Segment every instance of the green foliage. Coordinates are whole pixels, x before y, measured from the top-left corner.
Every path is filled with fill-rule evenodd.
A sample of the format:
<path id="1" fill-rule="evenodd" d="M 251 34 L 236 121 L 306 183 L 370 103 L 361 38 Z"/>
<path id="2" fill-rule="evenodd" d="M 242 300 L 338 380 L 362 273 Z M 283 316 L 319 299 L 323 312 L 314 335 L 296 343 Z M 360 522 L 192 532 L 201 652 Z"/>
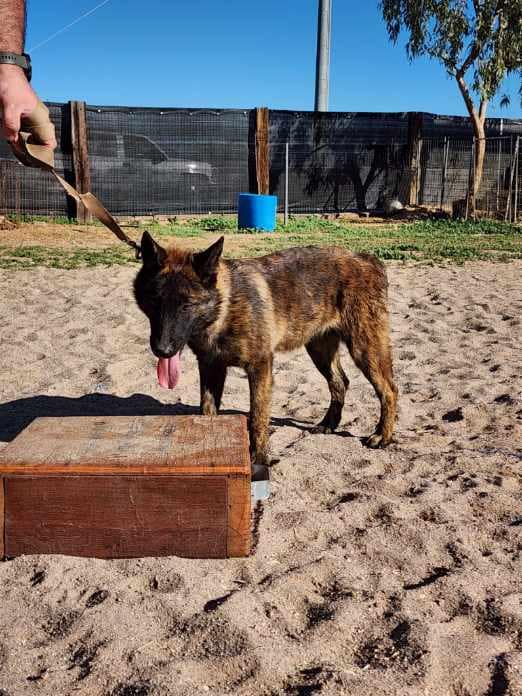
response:
<path id="1" fill-rule="evenodd" d="M 219 216 L 211 216 L 202 218 L 194 223 L 194 226 L 201 230 L 216 231 L 228 231 L 237 229 L 237 219 L 235 216 L 229 217 L 223 215 Z"/>
<path id="2" fill-rule="evenodd" d="M 77 224 L 77 220 L 63 216 L 55 216 L 57 217 L 40 215 L 20 214 L 7 214 L 6 218 L 11 221 L 17 223 L 34 223 L 43 222 L 51 224 Z"/>
<path id="3" fill-rule="evenodd" d="M 507 73 L 518 73 L 522 76 L 522 0 L 381 0 L 380 4 L 389 35 L 392 41 L 396 42 L 402 31 L 407 33 L 406 51 L 410 59 L 423 55 L 427 55 L 440 61 L 450 75 L 463 77 L 469 69 L 473 69 L 472 89 L 484 100 L 491 99 L 498 91 Z"/>
<path id="4" fill-rule="evenodd" d="M 126 264 L 134 260 L 134 254 L 122 245 L 103 249 L 82 249 L 68 250 L 38 246 L 21 246 L 16 248 L 0 247 L 0 268 L 25 269 L 40 266 L 70 270 L 78 268 L 102 265 L 106 266 Z"/>

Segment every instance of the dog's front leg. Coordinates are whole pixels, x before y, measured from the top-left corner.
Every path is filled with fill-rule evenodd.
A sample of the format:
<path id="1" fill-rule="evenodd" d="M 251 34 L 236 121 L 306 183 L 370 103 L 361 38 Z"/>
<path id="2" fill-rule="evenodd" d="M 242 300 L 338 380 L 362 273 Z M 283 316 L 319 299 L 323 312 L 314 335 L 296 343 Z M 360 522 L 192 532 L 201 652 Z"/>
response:
<path id="1" fill-rule="evenodd" d="M 250 444 L 252 460 L 252 479 L 257 480 L 263 480 L 268 478 L 269 452 L 269 424 L 271 408 L 272 382 L 272 355 L 270 357 L 254 365 L 250 365 L 247 369 L 250 391 L 250 421 L 249 425 L 250 435 Z"/>
<path id="2" fill-rule="evenodd" d="M 217 415 L 220 405 L 227 372 L 227 368 L 221 361 L 198 358 L 198 362 L 200 377 L 200 410 L 202 415 Z"/>

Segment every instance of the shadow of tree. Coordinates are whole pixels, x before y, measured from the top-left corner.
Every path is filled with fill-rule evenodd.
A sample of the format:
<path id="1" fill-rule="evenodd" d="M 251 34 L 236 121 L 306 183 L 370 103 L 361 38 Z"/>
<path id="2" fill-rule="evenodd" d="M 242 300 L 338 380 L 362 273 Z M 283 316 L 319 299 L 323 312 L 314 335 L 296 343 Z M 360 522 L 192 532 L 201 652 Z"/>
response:
<path id="1" fill-rule="evenodd" d="M 353 209 L 364 211 L 369 207 L 382 206 L 383 199 L 388 196 L 404 198 L 408 184 L 406 175 L 407 147 L 404 137 L 396 133 L 383 141 L 383 134 L 374 126 L 372 132 L 359 133 L 361 123 L 368 132 L 368 114 L 348 113 L 316 113 L 299 116 L 282 113 L 271 126 L 270 193 L 279 191 L 285 168 L 284 155 L 284 143 L 290 143 L 290 196 L 297 194 L 299 201 L 290 201 L 290 207 L 308 207 L 338 213 Z"/>

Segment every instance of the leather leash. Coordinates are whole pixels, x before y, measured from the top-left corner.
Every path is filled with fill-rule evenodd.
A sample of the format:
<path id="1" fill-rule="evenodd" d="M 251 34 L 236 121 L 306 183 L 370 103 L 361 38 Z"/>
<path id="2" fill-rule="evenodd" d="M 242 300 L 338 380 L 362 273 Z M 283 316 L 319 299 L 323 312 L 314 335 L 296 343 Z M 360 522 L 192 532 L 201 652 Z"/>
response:
<path id="1" fill-rule="evenodd" d="M 64 189 L 68 195 L 85 206 L 90 213 L 109 229 L 122 241 L 134 249 L 138 260 L 141 256 L 141 249 L 138 243 L 129 238 L 111 214 L 91 192 L 80 193 L 56 172 L 54 165 L 54 154 L 51 149 L 33 141 L 34 133 L 20 132 L 18 142 L 10 146 L 18 160 L 27 166 L 50 172 Z"/>

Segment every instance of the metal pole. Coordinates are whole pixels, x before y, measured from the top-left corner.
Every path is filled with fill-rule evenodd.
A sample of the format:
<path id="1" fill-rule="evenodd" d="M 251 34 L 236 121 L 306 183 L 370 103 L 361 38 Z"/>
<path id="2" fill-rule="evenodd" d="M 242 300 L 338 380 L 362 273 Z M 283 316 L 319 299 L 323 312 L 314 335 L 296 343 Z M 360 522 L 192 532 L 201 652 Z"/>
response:
<path id="1" fill-rule="evenodd" d="M 474 186 L 474 177 L 473 175 L 474 171 L 475 149 L 475 138 L 473 137 L 470 156 L 470 162 L 468 176 L 468 189 L 466 197 L 465 220 L 468 220 L 471 198 L 473 194 L 472 190 L 472 186 Z"/>
<path id="2" fill-rule="evenodd" d="M 443 159 L 442 178 L 441 192 L 440 207 L 442 211 L 443 207 L 445 193 L 445 188 L 447 171 L 447 167 L 449 148 L 449 142 L 447 136 L 445 136 L 444 139 Z"/>
<path id="3" fill-rule="evenodd" d="M 417 145 L 417 170 L 416 193 L 416 205 L 419 206 L 421 205 L 421 187 L 422 183 L 421 179 L 422 175 L 422 166 L 421 159 L 422 155 L 423 139 L 419 138 Z"/>
<path id="4" fill-rule="evenodd" d="M 515 189 L 513 211 L 513 222 L 515 223 L 517 222 L 518 204 L 518 185 L 519 163 L 520 149 L 519 145 L 520 139 L 517 135 L 516 148 L 515 171 Z"/>
<path id="5" fill-rule="evenodd" d="M 473 220 L 476 220 L 476 178 L 477 156 L 477 141 L 474 137 L 473 156 L 473 176 L 472 183 L 473 205 L 473 210 L 472 212 L 473 216 Z"/>
<path id="6" fill-rule="evenodd" d="M 284 216 L 284 225 L 286 226 L 288 223 L 289 194 L 289 144 L 290 143 L 286 142 L 285 147 L 285 193 Z"/>
<path id="7" fill-rule="evenodd" d="M 316 67 L 315 104 L 314 111 L 328 111 L 329 84 L 330 51 L 331 35 L 331 4 L 332 0 L 319 0 L 318 15 L 318 23 Z"/>
<path id="8" fill-rule="evenodd" d="M 499 209 L 500 189 L 500 182 L 501 160 L 502 141 L 503 127 L 503 120 L 501 117 L 500 122 L 500 134 L 498 146 L 497 169 L 497 182 L 496 205 L 496 211 L 498 216 Z"/>

